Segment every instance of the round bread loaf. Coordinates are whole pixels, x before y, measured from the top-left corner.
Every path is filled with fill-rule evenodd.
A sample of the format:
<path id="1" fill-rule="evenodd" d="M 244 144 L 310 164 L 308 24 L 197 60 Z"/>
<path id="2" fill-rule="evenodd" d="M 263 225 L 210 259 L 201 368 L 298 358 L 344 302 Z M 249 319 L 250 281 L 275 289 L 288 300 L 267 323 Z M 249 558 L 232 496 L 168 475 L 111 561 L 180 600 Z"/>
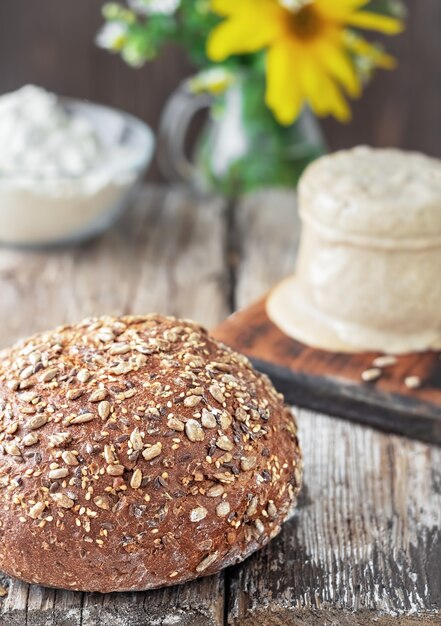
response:
<path id="1" fill-rule="evenodd" d="M 153 315 L 142 317 L 102 317 L 34 336 L 0 353 L 0 570 L 29 582 L 70 589 L 103 592 L 147 589 L 173 584 L 215 572 L 246 557 L 276 535 L 295 502 L 301 480 L 301 459 L 293 416 L 266 376 L 257 373 L 246 358 L 212 339 L 203 328 L 192 322 Z"/>

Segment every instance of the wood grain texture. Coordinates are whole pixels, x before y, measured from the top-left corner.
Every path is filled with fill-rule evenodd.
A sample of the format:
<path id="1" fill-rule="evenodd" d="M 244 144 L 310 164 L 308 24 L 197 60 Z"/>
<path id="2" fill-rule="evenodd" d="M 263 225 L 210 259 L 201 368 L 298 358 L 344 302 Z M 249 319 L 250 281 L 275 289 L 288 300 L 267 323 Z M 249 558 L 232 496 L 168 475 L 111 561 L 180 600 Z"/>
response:
<path id="1" fill-rule="evenodd" d="M 151 188 L 142 194 L 133 209 L 110 231 L 99 239 L 77 248 L 48 252 L 23 252 L 0 249 L 0 292 L 2 296 L 0 312 L 0 345 L 7 345 L 17 338 L 58 324 L 108 312 L 119 314 L 134 312 L 143 313 L 154 311 L 194 318 L 209 326 L 216 324 L 227 314 L 228 300 L 226 252 L 226 223 L 223 203 L 219 200 L 199 199 L 182 189 L 169 191 Z M 223 573 L 185 585 L 152 592 L 101 595 L 77 593 L 28 585 L 13 579 L 3 582 L 10 589 L 0 608 L 0 626 L 141 626 L 148 624 L 195 626 L 217 626 L 223 623 L 224 595 Z"/>
<path id="2" fill-rule="evenodd" d="M 299 510 L 294 519 L 286 525 L 277 539 L 230 574 L 229 609 L 230 623 L 236 625 L 270 626 L 293 625 L 321 626 L 378 624 L 382 625 L 439 624 L 441 620 L 441 535 L 440 449 L 302 410 L 300 414 L 300 435 L 305 461 L 305 484 Z"/>

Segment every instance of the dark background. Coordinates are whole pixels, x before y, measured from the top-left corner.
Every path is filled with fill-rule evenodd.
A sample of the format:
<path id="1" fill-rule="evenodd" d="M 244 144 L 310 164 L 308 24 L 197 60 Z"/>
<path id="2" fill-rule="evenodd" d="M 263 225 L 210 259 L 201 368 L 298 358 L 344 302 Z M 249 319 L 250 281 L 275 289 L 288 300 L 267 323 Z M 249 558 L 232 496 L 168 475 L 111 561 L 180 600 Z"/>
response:
<path id="1" fill-rule="evenodd" d="M 163 102 L 181 79 L 192 72 L 183 50 L 167 49 L 161 58 L 139 70 L 127 67 L 118 57 L 96 48 L 93 38 L 102 21 L 101 14 L 102 0 L 0 0 L 0 93 L 13 90 L 27 83 L 33 83 L 64 95 L 85 98 L 122 108 L 144 119 L 156 128 Z M 407 31 L 404 35 L 386 39 L 388 48 L 401 61 L 397 71 L 378 73 L 360 101 L 354 104 L 354 118 L 351 124 L 344 126 L 327 119 L 323 124 L 331 148 L 335 149 L 361 143 L 368 143 L 377 146 L 392 145 L 408 149 L 418 149 L 435 156 L 441 156 L 441 0 L 407 0 L 409 12 Z M 153 169 L 150 176 L 158 177 L 157 169 Z"/>

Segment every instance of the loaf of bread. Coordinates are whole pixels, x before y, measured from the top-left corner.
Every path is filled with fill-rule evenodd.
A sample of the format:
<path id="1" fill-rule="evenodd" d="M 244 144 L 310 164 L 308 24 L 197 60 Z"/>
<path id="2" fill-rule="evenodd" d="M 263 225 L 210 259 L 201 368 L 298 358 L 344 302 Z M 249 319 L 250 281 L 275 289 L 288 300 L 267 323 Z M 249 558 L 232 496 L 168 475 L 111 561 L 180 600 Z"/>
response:
<path id="1" fill-rule="evenodd" d="M 268 379 L 254 370 L 247 359 L 212 339 L 203 328 L 192 322 L 153 315 L 141 317 L 102 317 L 34 336 L 0 354 L 0 570 L 29 582 L 75 590 L 104 592 L 148 589 L 177 583 L 215 572 L 246 557 L 276 535 L 294 505 L 301 481 L 301 460 L 294 418 Z"/>

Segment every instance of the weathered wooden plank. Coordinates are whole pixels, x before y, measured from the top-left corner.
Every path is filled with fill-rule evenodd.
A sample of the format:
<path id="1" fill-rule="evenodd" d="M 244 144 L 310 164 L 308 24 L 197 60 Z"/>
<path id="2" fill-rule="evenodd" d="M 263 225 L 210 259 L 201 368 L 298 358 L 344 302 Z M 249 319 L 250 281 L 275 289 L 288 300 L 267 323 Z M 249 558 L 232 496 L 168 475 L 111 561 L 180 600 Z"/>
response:
<path id="1" fill-rule="evenodd" d="M 379 624 L 428 624 L 441 622 L 441 494 L 440 485 L 441 449 L 302 410 L 300 414 L 300 437 L 305 457 L 305 486 L 296 518 L 285 526 L 280 536 L 244 565 L 236 568 L 230 578 L 230 624 L 271 626 L 289 624 L 314 626 L 328 624 L 350 625 Z"/>
<path id="2" fill-rule="evenodd" d="M 343 625 L 360 626 L 370 623 L 403 625 L 441 623 L 441 479 L 440 472 L 441 450 L 436 447 L 390 435 L 321 415 L 302 410 L 299 415 L 300 437 L 305 459 L 305 484 L 299 509 L 293 521 L 287 524 L 278 538 L 243 564 L 228 572 L 228 623 L 233 625 L 274 626 L 284 625 L 333 626 Z M 256 200 L 250 198 L 236 211 L 236 222 L 240 235 L 237 239 L 237 279 L 236 301 L 244 308 L 265 293 L 274 283 L 292 270 L 295 259 L 297 223 L 292 209 L 294 202 L 291 196 L 267 191 Z"/>
<path id="3" fill-rule="evenodd" d="M 220 625 L 224 623 L 224 576 L 221 574 L 182 585 L 144 593 L 100 594 L 84 594 L 81 626 L 145 626 L 149 625 L 172 626 L 195 626 Z"/>
<path id="4" fill-rule="evenodd" d="M 228 312 L 228 276 L 226 260 L 226 223 L 223 203 L 218 200 L 198 198 L 182 189 L 168 191 L 151 188 L 142 194 L 133 209 L 107 234 L 78 248 L 30 253 L 0 249 L 0 345 L 6 345 L 23 335 L 87 316 L 108 313 L 143 313 L 152 311 L 194 318 L 209 326 L 218 323 Z M 69 592 L 26 585 L 15 580 L 6 582 L 10 587 L 0 609 L 0 625 L 5 626 L 140 626 L 146 624 L 218 625 L 223 623 L 224 597 L 223 574 L 181 586 L 146 593 L 101 595 Z"/>

